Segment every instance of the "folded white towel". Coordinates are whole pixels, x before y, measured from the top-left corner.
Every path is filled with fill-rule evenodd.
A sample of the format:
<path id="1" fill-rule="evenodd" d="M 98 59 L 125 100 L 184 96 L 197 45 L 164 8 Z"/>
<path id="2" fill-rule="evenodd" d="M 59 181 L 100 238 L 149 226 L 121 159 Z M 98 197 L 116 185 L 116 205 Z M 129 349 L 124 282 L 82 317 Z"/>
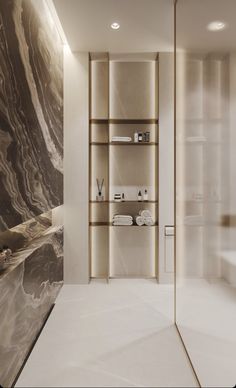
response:
<path id="1" fill-rule="evenodd" d="M 128 222 L 122 221 L 114 221 L 113 224 L 115 226 L 129 226 L 133 225 L 133 221 L 126 221 Z"/>
<path id="2" fill-rule="evenodd" d="M 112 142 L 131 142 L 132 140 L 132 138 L 131 137 L 113 136 L 112 138 Z"/>
<path id="3" fill-rule="evenodd" d="M 133 217 L 129 215 L 127 215 L 117 214 L 113 216 L 113 219 L 118 219 L 116 218 L 125 219 L 129 219 L 133 220 Z"/>
<path id="4" fill-rule="evenodd" d="M 146 226 L 153 226 L 154 225 L 154 221 L 152 217 L 145 217 L 147 218 L 143 218 L 144 222 Z"/>
<path id="5" fill-rule="evenodd" d="M 133 221 L 133 218 L 128 218 L 120 217 L 122 218 L 117 217 L 112 219 L 114 220 L 112 221 L 122 221 L 126 222 L 129 221 L 127 222 Z"/>
<path id="6" fill-rule="evenodd" d="M 116 140 L 119 139 L 124 140 L 128 140 L 132 138 L 130 137 L 124 137 L 114 136 L 111 138 Z"/>
<path id="7" fill-rule="evenodd" d="M 130 218 L 125 218 L 123 217 L 119 218 L 121 217 L 117 217 L 112 219 L 115 221 L 118 221 L 116 220 L 123 221 L 131 221 L 134 219 Z"/>
<path id="8" fill-rule="evenodd" d="M 113 225 L 117 225 L 115 224 L 122 225 L 132 225 L 133 223 L 134 222 L 130 220 L 128 221 L 115 220 L 114 222 L 113 220 Z"/>
<path id="9" fill-rule="evenodd" d="M 141 210 L 140 209 L 139 214 L 142 218 L 145 218 L 152 217 L 151 212 L 148 210 Z"/>
<path id="10" fill-rule="evenodd" d="M 140 216 L 136 216 L 136 223 L 139 227 L 140 226 L 144 225 L 144 219 Z"/>

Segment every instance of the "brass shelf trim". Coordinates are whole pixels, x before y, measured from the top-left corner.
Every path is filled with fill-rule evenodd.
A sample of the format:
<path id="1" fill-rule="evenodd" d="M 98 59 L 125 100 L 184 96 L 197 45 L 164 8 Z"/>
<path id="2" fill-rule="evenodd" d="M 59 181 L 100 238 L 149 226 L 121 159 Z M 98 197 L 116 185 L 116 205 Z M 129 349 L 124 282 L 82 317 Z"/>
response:
<path id="1" fill-rule="evenodd" d="M 91 200 L 88 202 L 98 204 L 110 203 L 113 204 L 121 204 L 130 203 L 147 204 L 158 204 L 158 201 L 156 200 L 141 201 L 135 200 L 129 200 L 121 201 L 107 200 L 101 201 Z"/>
<path id="2" fill-rule="evenodd" d="M 90 124 L 158 124 L 160 120 L 156 119 L 91 119 L 89 120 Z"/>
<path id="3" fill-rule="evenodd" d="M 117 228 L 122 227 L 122 228 L 125 227 L 134 228 L 134 227 L 142 229 L 157 227 L 159 226 L 158 223 L 153 224 L 155 225 L 149 225 L 151 226 L 144 225 L 140 226 L 135 224 L 131 225 L 113 225 L 112 223 L 104 222 L 91 222 L 88 224 L 92 227 L 104 226 Z"/>
<path id="4" fill-rule="evenodd" d="M 156 142 L 141 142 L 137 143 L 133 142 L 99 142 L 91 142 L 90 145 L 97 146 L 156 146 L 160 143 Z"/>

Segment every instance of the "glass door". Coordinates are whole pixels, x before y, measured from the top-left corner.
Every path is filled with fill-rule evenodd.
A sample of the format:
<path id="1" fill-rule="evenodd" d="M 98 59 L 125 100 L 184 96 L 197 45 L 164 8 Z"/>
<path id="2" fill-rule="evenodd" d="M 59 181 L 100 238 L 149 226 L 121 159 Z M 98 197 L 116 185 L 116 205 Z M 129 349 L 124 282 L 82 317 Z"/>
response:
<path id="1" fill-rule="evenodd" d="M 175 71 L 176 89 L 176 273 L 176 323 L 189 355 L 201 386 L 208 387 L 233 387 L 236 383 L 236 253 L 236 95 L 236 0 L 177 0 L 175 8 L 176 67 Z"/>

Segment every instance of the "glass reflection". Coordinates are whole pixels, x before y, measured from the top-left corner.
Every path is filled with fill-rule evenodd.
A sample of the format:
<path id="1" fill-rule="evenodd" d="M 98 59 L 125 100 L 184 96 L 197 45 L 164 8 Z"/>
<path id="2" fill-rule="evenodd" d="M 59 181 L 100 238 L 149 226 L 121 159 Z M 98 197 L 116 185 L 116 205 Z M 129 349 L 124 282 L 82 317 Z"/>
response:
<path id="1" fill-rule="evenodd" d="M 177 43 L 176 66 L 176 189 L 176 278 L 177 283 L 176 294 L 177 324 L 202 386 L 226 387 L 236 385 L 236 246 L 236 71 L 236 0 L 178 0 L 176 8 L 176 39 Z M 214 20 L 224 21 L 226 28 L 213 32 L 206 27 Z"/>

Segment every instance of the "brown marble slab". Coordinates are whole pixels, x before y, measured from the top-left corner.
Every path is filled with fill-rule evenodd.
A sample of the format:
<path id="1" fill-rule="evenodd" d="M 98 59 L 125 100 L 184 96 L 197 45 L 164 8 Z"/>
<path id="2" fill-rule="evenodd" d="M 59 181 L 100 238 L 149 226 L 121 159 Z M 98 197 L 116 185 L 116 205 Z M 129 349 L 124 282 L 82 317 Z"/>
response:
<path id="1" fill-rule="evenodd" d="M 62 204 L 63 200 L 63 52 L 62 43 L 56 28 L 53 23 L 45 0 L 0 0 L 0 142 L 0 232 L 10 228 Z"/>
<path id="2" fill-rule="evenodd" d="M 0 385 L 7 387 L 11 386 L 15 379 L 23 363 L 53 304 L 63 283 L 63 229 L 60 227 L 52 227 L 45 231 L 42 236 L 36 239 L 32 240 L 28 247 L 19 252 L 14 253 L 11 265 L 0 276 L 0 370 Z"/>

